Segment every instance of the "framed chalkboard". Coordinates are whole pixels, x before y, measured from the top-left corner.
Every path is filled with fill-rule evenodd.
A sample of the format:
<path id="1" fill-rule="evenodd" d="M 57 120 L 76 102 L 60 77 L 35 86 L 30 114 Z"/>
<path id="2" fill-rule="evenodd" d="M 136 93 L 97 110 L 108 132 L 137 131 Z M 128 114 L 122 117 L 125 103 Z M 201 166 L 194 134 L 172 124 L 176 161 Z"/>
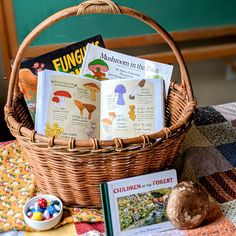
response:
<path id="1" fill-rule="evenodd" d="M 176 42 L 180 42 L 231 36 L 236 37 L 236 13 L 235 15 L 236 4 L 236 0 L 197 0 L 141 0 L 137 1 L 131 0 L 113 0 L 119 5 L 126 6 L 135 9 L 152 18 L 164 27 L 169 32 Z M 33 42 L 31 46 L 25 53 L 25 57 L 34 57 L 73 42 L 77 42 L 97 34 L 101 34 L 105 40 L 106 46 L 112 49 L 152 45 L 155 44 L 163 43 L 162 38 L 148 26 L 142 22 L 128 16 L 122 15 L 97 15 L 74 16 L 61 21 L 51 26 L 43 32 Z M 14 58 L 21 42 L 38 24 L 51 15 L 63 9 L 80 4 L 82 0 L 66 0 L 54 1 L 42 0 L 38 1 L 26 0 L 0 0 L 0 7 L 0 38 L 4 46 L 3 51 L 7 78 L 10 74 L 10 60 Z M 235 56 L 236 54 L 236 40 L 217 45 L 209 45 L 205 47 L 181 49 L 185 60 L 200 60 L 209 58 Z M 162 52 L 159 51 L 139 56 L 152 60 L 158 60 L 164 62 L 174 62 L 175 58 L 172 52 Z"/>
<path id="2" fill-rule="evenodd" d="M 236 4 L 236 0 L 197 0 L 141 0 L 137 1 L 125 0 L 116 0 L 117 4 L 133 8 L 153 18 L 158 22 L 166 29 L 170 32 L 198 28 L 202 28 L 227 25 L 236 24 L 236 13 L 235 15 Z M 59 22 L 52 26 L 43 33 L 34 41 L 32 45 L 43 45 L 68 42 L 75 42 L 96 34 L 102 34 L 104 38 L 122 37 L 155 33 L 152 29 L 143 23 L 127 16 L 107 15 L 86 15 L 88 16 L 73 17 Z M 37 1 L 27 0 L 13 0 L 13 4 L 18 42 L 20 44 L 27 34 L 39 23 L 49 16 L 62 9 L 79 4 L 81 0 L 52 1 L 44 0 Z"/>

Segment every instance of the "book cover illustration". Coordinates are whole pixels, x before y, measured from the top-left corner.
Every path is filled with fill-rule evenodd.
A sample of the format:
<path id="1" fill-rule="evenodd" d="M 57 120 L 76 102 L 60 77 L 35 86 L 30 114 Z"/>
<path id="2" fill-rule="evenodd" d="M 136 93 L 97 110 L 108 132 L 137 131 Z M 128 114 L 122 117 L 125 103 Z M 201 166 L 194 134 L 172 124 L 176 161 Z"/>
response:
<path id="1" fill-rule="evenodd" d="M 42 55 L 25 61 L 21 63 L 21 67 L 19 71 L 19 85 L 21 92 L 22 92 L 33 121 L 35 120 L 36 104 L 37 84 L 38 72 L 42 71 L 45 69 L 47 69 L 64 72 L 79 75 L 81 67 L 85 55 L 86 47 L 87 43 L 89 43 L 103 47 L 104 47 L 104 43 L 101 36 L 97 35 L 88 39 L 67 46 L 51 52 Z"/>
<path id="2" fill-rule="evenodd" d="M 45 70 L 39 73 L 37 97 L 37 108 L 36 113 L 35 128 L 38 133 L 49 136 L 84 139 L 94 138 L 106 140 L 110 140 L 117 137 L 124 138 L 152 133 L 158 131 L 164 127 L 164 115 L 163 82 L 161 79 L 157 80 L 149 79 L 137 80 L 133 79 L 121 80 L 108 80 L 100 81 L 83 76 L 79 76 L 50 70 Z"/>
<path id="3" fill-rule="evenodd" d="M 167 96 L 173 69 L 172 65 L 165 64 L 136 57 L 120 53 L 113 51 L 100 47 L 94 47 L 94 45 L 88 44 L 86 54 L 81 69 L 81 75 L 83 75 L 90 78 L 94 78 L 99 80 L 118 79 L 158 79 L 160 78 L 164 80 L 165 92 L 165 96 Z M 141 83 L 139 87 L 142 87 L 142 83 Z"/>
<path id="4" fill-rule="evenodd" d="M 172 187 L 174 187 L 177 183 L 176 170 L 169 170 L 167 171 L 159 172 L 130 178 L 113 181 L 101 184 L 101 194 L 106 230 L 109 235 L 123 236 L 138 235 L 150 235 L 153 233 L 169 230 L 175 228 L 169 221 L 166 214 L 167 199 Z"/>

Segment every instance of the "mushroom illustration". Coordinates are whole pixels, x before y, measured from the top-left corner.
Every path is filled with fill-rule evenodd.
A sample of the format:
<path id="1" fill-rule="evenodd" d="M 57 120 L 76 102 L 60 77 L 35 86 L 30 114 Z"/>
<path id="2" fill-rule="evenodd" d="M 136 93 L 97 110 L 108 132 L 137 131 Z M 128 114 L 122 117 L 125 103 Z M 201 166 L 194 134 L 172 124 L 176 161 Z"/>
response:
<path id="1" fill-rule="evenodd" d="M 96 101 L 96 93 L 100 91 L 100 88 L 94 83 L 85 83 L 87 84 L 82 85 L 90 91 L 90 97 L 92 101 Z"/>
<path id="2" fill-rule="evenodd" d="M 133 90 L 129 96 L 129 99 L 133 100 L 134 98 L 135 100 L 135 95 L 138 94 L 142 87 L 144 87 L 145 83 L 145 79 L 144 79 L 142 80 L 141 80 L 138 84 Z"/>
<path id="3" fill-rule="evenodd" d="M 64 106 L 65 104 L 65 98 L 71 98 L 71 94 L 68 92 L 63 90 L 59 90 L 54 92 L 54 96 L 57 96 L 59 98 L 59 102 L 60 106 Z"/>
<path id="4" fill-rule="evenodd" d="M 24 95 L 24 96 L 27 100 L 31 100 L 36 96 L 37 90 L 37 76 L 32 73 L 30 69 L 24 68 L 23 68 L 19 70 L 19 84 L 20 90 Z"/>
<path id="5" fill-rule="evenodd" d="M 87 110 L 89 113 L 88 119 L 91 119 L 92 115 L 92 113 L 96 110 L 96 106 L 92 104 L 84 104 L 84 106 Z"/>
<path id="6" fill-rule="evenodd" d="M 114 112 L 109 112 L 108 114 L 109 116 L 109 118 L 112 122 L 116 117 L 116 113 Z"/>
<path id="7" fill-rule="evenodd" d="M 93 72 L 94 76 L 94 78 L 99 79 L 105 76 L 105 73 L 103 72 L 107 72 L 109 69 L 109 68 L 106 62 L 105 62 L 101 59 L 96 59 L 92 61 L 88 64 L 88 69 Z"/>
<path id="8" fill-rule="evenodd" d="M 117 104 L 120 105 L 125 105 L 125 103 L 124 99 L 123 94 L 126 93 L 126 87 L 124 85 L 120 84 L 118 84 L 115 88 L 114 93 L 117 93 L 118 95 Z"/>
<path id="9" fill-rule="evenodd" d="M 83 111 L 85 107 L 83 103 L 78 100 L 75 99 L 74 102 L 75 105 L 79 108 L 80 112 L 80 116 L 84 115 L 83 114 Z"/>
<path id="10" fill-rule="evenodd" d="M 52 100 L 54 103 L 55 108 L 56 108 L 60 107 L 57 105 L 59 105 L 59 101 L 60 101 L 59 97 L 54 96 L 52 99 Z"/>
<path id="11" fill-rule="evenodd" d="M 106 118 L 104 118 L 103 120 L 102 118 L 103 127 L 105 132 L 110 133 L 110 130 L 112 125 L 112 121 L 110 119 Z"/>
<path id="12" fill-rule="evenodd" d="M 37 72 L 43 71 L 45 67 L 45 64 L 44 63 L 36 62 L 35 62 L 32 67 L 35 71 L 37 75 L 39 73 Z"/>
<path id="13" fill-rule="evenodd" d="M 132 104 L 129 106 L 130 110 L 128 113 L 129 114 L 129 118 L 133 121 L 135 121 L 136 117 L 135 110 L 135 105 Z"/>

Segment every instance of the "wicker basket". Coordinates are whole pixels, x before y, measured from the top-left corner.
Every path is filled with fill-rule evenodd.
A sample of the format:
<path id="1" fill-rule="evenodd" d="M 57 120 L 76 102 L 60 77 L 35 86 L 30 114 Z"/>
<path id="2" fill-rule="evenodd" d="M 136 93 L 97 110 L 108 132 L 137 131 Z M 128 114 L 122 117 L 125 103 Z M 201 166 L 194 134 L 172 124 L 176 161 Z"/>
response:
<path id="1" fill-rule="evenodd" d="M 180 51 L 171 37 L 163 28 L 152 19 L 133 9 L 117 5 L 109 0 L 92 0 L 84 2 L 79 5 L 65 9 L 49 17 L 35 28 L 25 39 L 20 46 L 13 65 L 9 86 L 7 101 L 5 108 L 5 118 L 11 132 L 15 136 L 22 147 L 28 158 L 33 171 L 38 189 L 43 193 L 57 195 L 66 205 L 77 205 L 89 207 L 101 207 L 99 187 L 100 183 L 106 181 L 134 176 L 170 168 L 178 153 L 180 145 L 185 136 L 186 132 L 191 125 L 193 118 L 193 114 L 196 104 L 193 94 L 190 79 L 182 56 Z M 56 22 L 64 18 L 76 15 L 91 14 L 95 13 L 125 14 L 142 21 L 157 31 L 169 45 L 176 56 L 180 69 L 181 83 L 171 83 L 169 95 L 166 104 L 166 127 L 160 131 L 149 135 L 144 135 L 137 137 L 122 139 L 117 138 L 113 140 L 107 141 L 93 139 L 89 140 L 82 140 L 55 138 L 48 138 L 35 132 L 31 119 L 22 95 L 19 91 L 17 78 L 21 61 L 25 50 L 38 35 L 46 28 Z"/>

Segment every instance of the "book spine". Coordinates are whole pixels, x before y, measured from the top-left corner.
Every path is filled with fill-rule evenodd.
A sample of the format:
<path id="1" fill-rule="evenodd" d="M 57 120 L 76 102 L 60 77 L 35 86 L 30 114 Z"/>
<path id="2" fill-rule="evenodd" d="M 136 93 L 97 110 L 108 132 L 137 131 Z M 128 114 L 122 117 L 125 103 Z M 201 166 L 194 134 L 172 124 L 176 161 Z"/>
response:
<path id="1" fill-rule="evenodd" d="M 37 91 L 36 102 L 37 106 L 36 107 L 35 124 L 35 129 L 37 132 L 42 133 L 42 125 L 40 121 L 44 120 L 43 119 L 43 113 L 44 115 L 43 106 L 43 101 L 44 95 L 42 94 L 44 90 L 45 76 L 45 72 L 41 71 L 43 72 L 38 73 L 37 86 Z"/>
<path id="2" fill-rule="evenodd" d="M 102 183 L 100 186 L 100 191 L 102 204 L 104 220 L 105 227 L 106 233 L 107 236 L 111 236 L 115 235 L 113 233 L 112 221 L 111 216 L 111 210 L 109 200 L 107 184 L 106 183 Z"/>

